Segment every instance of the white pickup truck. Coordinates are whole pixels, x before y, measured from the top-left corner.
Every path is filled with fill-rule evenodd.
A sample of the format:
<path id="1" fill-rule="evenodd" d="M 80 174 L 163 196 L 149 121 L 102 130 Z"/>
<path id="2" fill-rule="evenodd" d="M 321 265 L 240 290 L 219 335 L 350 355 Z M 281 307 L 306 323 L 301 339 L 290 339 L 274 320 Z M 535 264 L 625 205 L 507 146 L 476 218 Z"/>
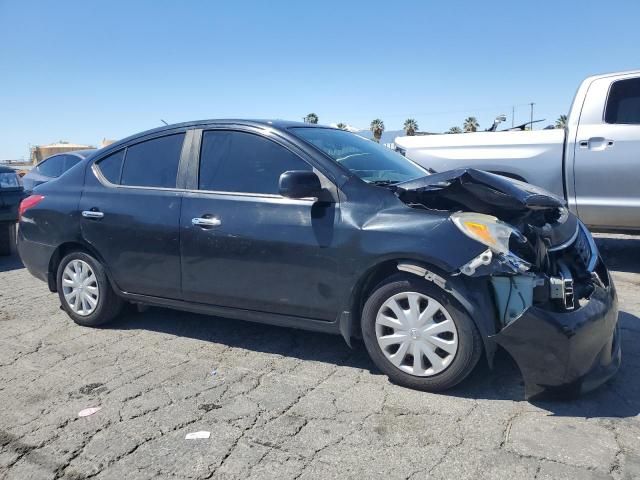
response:
<path id="1" fill-rule="evenodd" d="M 566 199 L 570 209 L 594 230 L 640 230 L 640 70 L 592 76 L 584 80 L 577 91 L 569 113 L 566 128 L 534 131 L 508 131 L 399 137 L 395 139 L 396 149 L 412 160 L 426 167 L 441 171 L 464 167 L 471 167 L 501 174 L 540 186 Z"/>

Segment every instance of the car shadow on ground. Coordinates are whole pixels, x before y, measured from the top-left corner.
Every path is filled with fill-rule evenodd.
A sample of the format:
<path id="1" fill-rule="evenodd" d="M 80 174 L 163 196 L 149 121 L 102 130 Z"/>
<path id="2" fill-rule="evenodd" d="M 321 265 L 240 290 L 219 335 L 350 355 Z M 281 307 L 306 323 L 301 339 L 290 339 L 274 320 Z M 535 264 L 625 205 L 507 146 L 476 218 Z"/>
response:
<path id="1" fill-rule="evenodd" d="M 631 273 L 640 273 L 640 236 L 621 235 L 607 236 L 597 235 L 595 239 L 598 248 L 608 268 L 612 270 Z"/>
<path id="2" fill-rule="evenodd" d="M 0 256 L 0 273 L 19 269 L 24 268 L 19 256 L 15 254 L 8 256 Z"/>
<path id="3" fill-rule="evenodd" d="M 108 328 L 127 330 L 141 329 L 217 343 L 236 348 L 296 358 L 303 360 L 327 363 L 370 371 L 374 375 L 383 375 L 370 360 L 363 344 L 357 340 L 351 350 L 341 338 L 337 336 L 228 319 L 154 308 L 142 313 L 129 313 Z M 621 312 L 620 320 L 623 331 L 622 344 L 624 361 L 618 375 L 597 390 L 572 399 L 552 399 L 536 400 L 531 403 L 557 416 L 627 418 L 640 414 L 640 378 L 634 372 L 640 364 L 640 319 L 626 312 Z M 483 359 L 468 379 L 442 395 L 466 398 L 493 400 L 524 401 L 524 385 L 517 366 L 505 351 L 499 349 L 492 370 Z"/>

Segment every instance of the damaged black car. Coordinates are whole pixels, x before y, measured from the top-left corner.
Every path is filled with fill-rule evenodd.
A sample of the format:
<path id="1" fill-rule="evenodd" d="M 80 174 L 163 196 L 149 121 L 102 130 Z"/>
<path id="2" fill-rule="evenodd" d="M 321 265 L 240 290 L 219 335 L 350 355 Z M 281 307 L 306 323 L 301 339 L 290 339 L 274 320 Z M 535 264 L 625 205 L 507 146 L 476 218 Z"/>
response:
<path id="1" fill-rule="evenodd" d="M 135 135 L 95 152 L 58 178 L 36 188 L 20 207 L 19 251 L 26 268 L 58 294 L 63 309 L 80 326 L 97 326 L 117 318 L 126 303 L 155 306 L 343 335 L 348 344 L 361 337 L 375 365 L 397 384 L 428 391 L 443 391 L 465 380 L 483 356 L 491 366 L 498 346 L 509 352 L 522 372 L 527 398 L 549 393 L 576 394 L 596 387 L 615 375 L 621 360 L 615 288 L 589 231 L 569 210 L 563 200 L 531 185 L 470 168 L 431 174 L 396 152 L 361 137 L 338 129 L 281 121 L 210 120 L 173 125 Z"/>

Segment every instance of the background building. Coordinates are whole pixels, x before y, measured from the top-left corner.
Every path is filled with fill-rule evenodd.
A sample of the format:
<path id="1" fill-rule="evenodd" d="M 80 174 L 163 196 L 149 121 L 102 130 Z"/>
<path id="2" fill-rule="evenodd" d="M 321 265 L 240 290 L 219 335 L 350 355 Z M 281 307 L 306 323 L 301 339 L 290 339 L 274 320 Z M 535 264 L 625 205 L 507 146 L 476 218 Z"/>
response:
<path id="1" fill-rule="evenodd" d="M 52 155 L 72 151 L 90 149 L 96 148 L 94 146 L 68 143 L 70 142 L 61 141 L 57 143 L 46 145 L 37 145 L 31 148 L 30 157 L 31 163 L 35 164 L 38 163 Z"/>

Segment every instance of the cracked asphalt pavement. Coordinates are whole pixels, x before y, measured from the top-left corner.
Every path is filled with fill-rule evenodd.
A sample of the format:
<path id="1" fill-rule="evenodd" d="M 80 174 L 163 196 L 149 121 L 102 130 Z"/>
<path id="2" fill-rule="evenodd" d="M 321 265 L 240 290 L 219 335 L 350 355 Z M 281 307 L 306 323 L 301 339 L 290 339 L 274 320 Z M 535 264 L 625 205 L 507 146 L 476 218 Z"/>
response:
<path id="1" fill-rule="evenodd" d="M 468 380 L 447 394 L 427 394 L 392 385 L 373 365 L 361 343 L 351 351 L 339 337 L 160 309 L 128 314 L 108 328 L 96 329 L 78 327 L 60 310 L 57 296 L 48 292 L 46 285 L 29 275 L 16 256 L 0 259 L 0 479 L 68 479 L 225 478 L 286 479 L 329 478 L 476 479 L 480 478 L 599 479 L 640 478 L 640 380 L 637 369 L 640 364 L 640 237 L 600 235 L 597 242 L 612 271 L 619 291 L 624 362 L 618 375 L 603 388 L 572 401 L 526 402 L 519 372 L 507 354 L 499 354 L 495 371 L 481 365 Z M 211 431 L 210 439 L 184 440 L 187 432 Z M 88 407 L 102 407 L 95 415 L 79 418 L 77 412 Z"/>

